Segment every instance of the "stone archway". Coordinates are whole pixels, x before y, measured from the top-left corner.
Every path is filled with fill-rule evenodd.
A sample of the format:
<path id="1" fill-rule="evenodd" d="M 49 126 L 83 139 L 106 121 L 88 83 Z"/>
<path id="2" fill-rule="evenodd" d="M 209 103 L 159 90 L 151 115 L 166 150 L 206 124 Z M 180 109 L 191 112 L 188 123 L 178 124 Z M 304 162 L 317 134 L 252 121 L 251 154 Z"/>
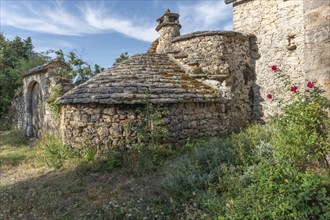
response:
<path id="1" fill-rule="evenodd" d="M 29 117 L 28 123 L 27 136 L 32 138 L 36 138 L 39 137 L 42 121 L 42 100 L 41 89 L 39 83 L 34 81 L 30 83 L 28 91 L 28 101 L 29 99 L 28 106 L 28 119 Z"/>

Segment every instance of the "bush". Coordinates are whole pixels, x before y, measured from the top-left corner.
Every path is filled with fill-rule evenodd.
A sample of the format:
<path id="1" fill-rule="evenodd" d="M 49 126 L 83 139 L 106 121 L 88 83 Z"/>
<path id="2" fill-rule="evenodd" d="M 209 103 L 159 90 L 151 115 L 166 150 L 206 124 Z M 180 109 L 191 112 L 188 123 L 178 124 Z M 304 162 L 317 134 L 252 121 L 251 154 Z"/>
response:
<path id="1" fill-rule="evenodd" d="M 330 141 L 329 137 L 330 131 L 330 119 L 328 114 L 330 110 L 330 100 L 321 95 L 325 92 L 315 83 L 309 81 L 304 85 L 299 86 L 290 80 L 290 76 L 284 73 L 278 68 L 278 67 L 274 66 L 272 68 L 275 74 L 286 87 L 289 87 L 292 94 L 290 103 L 282 107 L 282 114 L 278 115 L 274 120 L 276 124 L 278 137 L 274 140 L 275 146 L 277 146 L 278 155 L 282 160 L 294 162 L 300 170 L 312 169 L 319 166 L 330 168 L 330 161 L 327 160 L 327 156 L 330 155 Z M 280 104 L 284 100 L 279 100 Z"/>
<path id="2" fill-rule="evenodd" d="M 83 161 L 78 165 L 77 170 L 79 173 L 94 172 L 110 172 L 115 168 L 121 167 L 123 163 L 123 155 L 121 152 L 115 151 L 111 151 L 106 153 L 102 155 L 96 155 L 92 150 L 91 156 L 86 157 L 85 156 Z"/>
<path id="3" fill-rule="evenodd" d="M 214 138 L 205 146 L 193 149 L 189 154 L 183 156 L 174 162 L 172 161 L 165 164 L 165 168 L 167 172 L 167 177 L 163 180 L 162 184 L 166 189 L 171 191 L 176 197 L 184 200 L 188 200 L 193 198 L 199 190 L 206 190 L 211 185 L 215 183 L 223 176 L 224 172 L 231 172 L 229 171 L 235 167 L 231 164 L 235 159 L 232 151 L 227 141 L 221 141 L 220 139 Z"/>
<path id="4" fill-rule="evenodd" d="M 225 215 L 221 215 L 223 219 L 329 219 L 330 215 L 330 180 L 327 175 L 322 176 L 311 173 L 298 172 L 292 164 L 282 162 L 281 164 L 259 164 L 255 169 L 252 179 L 252 183 L 245 188 L 241 188 L 238 196 L 232 199 L 232 204 Z"/>
<path id="5" fill-rule="evenodd" d="M 329 197 L 330 193 L 329 162 L 326 157 L 330 155 L 329 136 L 330 121 L 328 115 L 329 101 L 322 96 L 323 91 L 312 82 L 308 82 L 305 89 L 298 88 L 298 86 L 292 83 L 289 76 L 282 73 L 277 67 L 272 69 L 285 85 L 289 87 L 292 93 L 292 102 L 282 107 L 282 113 L 274 118 L 267 124 L 263 126 L 254 126 L 237 134 L 233 134 L 221 142 L 217 143 L 217 148 L 222 149 L 227 140 L 227 146 L 233 150 L 229 163 L 231 167 L 231 172 L 224 172 L 219 176 L 217 181 L 211 182 L 206 179 L 205 184 L 202 188 L 195 188 L 193 192 L 196 196 L 188 197 L 191 204 L 196 204 L 197 208 L 202 210 L 212 218 L 225 219 L 328 219 L 330 214 L 330 204 Z M 177 168 L 174 175 L 183 179 L 196 175 L 200 176 L 210 174 L 209 170 L 194 170 L 199 162 L 197 157 L 182 158 L 184 164 Z M 177 178 L 172 178 L 172 187 L 166 187 L 174 193 L 180 196 L 191 193 L 189 184 Z M 213 157 L 220 158 L 221 162 L 213 165 L 223 170 L 223 162 L 229 161 L 214 153 L 210 153 L 205 160 L 213 160 Z M 189 187 L 187 191 L 179 192 L 185 188 L 179 185 L 180 181 Z M 187 170 L 189 174 L 178 176 L 182 169 Z M 204 151 L 211 150 L 208 142 Z M 273 100 L 273 95 L 268 93 L 267 98 Z"/>
<path id="6" fill-rule="evenodd" d="M 39 140 L 38 139 L 37 147 L 41 148 L 41 160 L 50 167 L 58 169 L 59 168 L 63 166 L 64 161 L 70 158 L 78 157 L 78 153 L 74 150 L 65 145 L 62 144 L 61 140 L 57 137 L 43 134 Z"/>
<path id="7" fill-rule="evenodd" d="M 279 137 L 279 126 L 276 122 L 265 125 L 255 125 L 240 132 L 223 137 L 211 139 L 198 147 L 194 147 L 190 152 L 165 164 L 166 176 L 162 182 L 162 186 L 168 191 L 173 198 L 178 215 L 184 215 L 187 206 L 190 211 L 189 216 L 203 216 L 208 219 L 325 219 L 329 217 L 330 180 L 327 171 L 321 170 L 317 173 L 300 169 L 296 165 L 301 158 L 294 158 L 289 161 L 285 159 L 287 146 L 284 141 L 277 142 Z"/>

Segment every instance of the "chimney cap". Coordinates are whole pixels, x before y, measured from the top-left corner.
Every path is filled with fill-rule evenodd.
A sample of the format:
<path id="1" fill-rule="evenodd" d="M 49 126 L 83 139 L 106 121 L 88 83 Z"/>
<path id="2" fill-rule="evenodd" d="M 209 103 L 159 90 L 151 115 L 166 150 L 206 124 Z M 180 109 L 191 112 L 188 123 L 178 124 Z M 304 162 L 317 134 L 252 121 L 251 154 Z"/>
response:
<path id="1" fill-rule="evenodd" d="M 163 15 L 156 20 L 158 22 L 158 26 L 156 27 L 156 31 L 159 31 L 162 27 L 172 25 L 180 26 L 178 27 L 181 28 L 181 26 L 179 22 L 179 17 L 181 16 L 177 13 L 173 13 L 169 10 L 171 9 L 166 9 Z"/>

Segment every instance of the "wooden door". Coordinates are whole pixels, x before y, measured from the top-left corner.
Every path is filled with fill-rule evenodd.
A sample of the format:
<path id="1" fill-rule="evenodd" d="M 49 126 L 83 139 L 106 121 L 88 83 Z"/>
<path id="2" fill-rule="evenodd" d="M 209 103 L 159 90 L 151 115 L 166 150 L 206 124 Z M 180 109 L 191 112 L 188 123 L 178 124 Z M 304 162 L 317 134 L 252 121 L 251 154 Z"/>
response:
<path id="1" fill-rule="evenodd" d="M 32 133 L 32 137 L 34 138 L 39 136 L 40 124 L 40 102 L 40 91 L 39 84 L 37 83 L 35 83 L 31 91 L 31 119 Z"/>

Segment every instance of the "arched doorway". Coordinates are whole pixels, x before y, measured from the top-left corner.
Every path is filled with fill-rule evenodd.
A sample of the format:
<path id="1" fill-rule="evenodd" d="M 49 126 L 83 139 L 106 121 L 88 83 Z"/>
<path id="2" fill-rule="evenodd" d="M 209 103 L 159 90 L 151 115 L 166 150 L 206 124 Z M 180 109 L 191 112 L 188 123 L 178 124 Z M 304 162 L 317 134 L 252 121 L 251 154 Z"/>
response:
<path id="1" fill-rule="evenodd" d="M 41 127 L 41 118 L 42 112 L 41 93 L 39 83 L 35 82 L 31 83 L 29 98 L 30 96 L 29 109 L 28 109 L 30 121 L 29 126 L 30 130 L 28 136 L 32 138 L 36 138 L 39 136 L 39 132 Z"/>

